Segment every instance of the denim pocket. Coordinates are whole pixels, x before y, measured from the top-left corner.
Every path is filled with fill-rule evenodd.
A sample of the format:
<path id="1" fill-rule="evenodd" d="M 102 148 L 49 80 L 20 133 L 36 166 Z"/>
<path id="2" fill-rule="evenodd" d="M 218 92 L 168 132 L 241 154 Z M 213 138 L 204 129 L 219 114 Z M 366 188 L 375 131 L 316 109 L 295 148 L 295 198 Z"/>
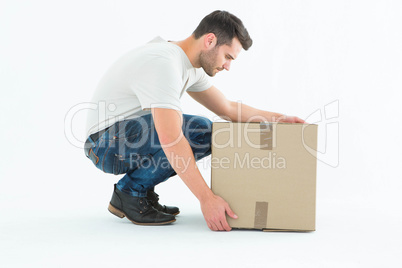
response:
<path id="1" fill-rule="evenodd" d="M 126 127 L 124 122 L 119 124 L 119 129 L 111 128 L 99 139 L 99 143 L 95 152 L 99 159 L 96 166 L 101 170 L 106 173 L 118 175 L 127 173 L 139 167 L 144 160 L 146 160 L 148 155 L 140 154 L 148 151 L 146 140 L 142 140 L 142 137 L 146 138 L 147 136 L 142 135 L 148 131 L 142 132 L 134 131 L 135 129 L 131 125 L 130 128 Z M 124 130 L 124 132 L 119 132 Z"/>
<path id="2" fill-rule="evenodd" d="M 95 154 L 92 148 L 89 151 L 89 156 L 88 156 L 91 161 L 92 161 L 95 166 L 97 165 L 99 161 L 99 157 Z"/>

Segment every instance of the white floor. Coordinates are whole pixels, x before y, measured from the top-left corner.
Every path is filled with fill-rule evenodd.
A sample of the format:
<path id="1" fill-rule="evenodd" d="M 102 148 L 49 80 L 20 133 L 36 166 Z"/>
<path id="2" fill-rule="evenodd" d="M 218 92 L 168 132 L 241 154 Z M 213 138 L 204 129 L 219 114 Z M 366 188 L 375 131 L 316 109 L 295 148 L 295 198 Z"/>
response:
<path id="1" fill-rule="evenodd" d="M 73 177 L 63 185 L 56 184 L 53 193 L 40 185 L 49 182 L 49 178 L 28 183 L 31 191 L 22 191 L 20 195 L 10 190 L 11 184 L 6 187 L 4 180 L 1 185 L 0 252 L 0 267 L 165 267 L 270 267 L 336 267 L 398 267 L 397 263 L 402 264 L 399 256 L 402 249 L 400 241 L 402 222 L 398 205 L 390 203 L 388 207 L 384 206 L 386 202 L 381 201 L 373 206 L 373 202 L 368 198 L 361 200 L 348 198 L 348 191 L 343 191 L 344 198 L 333 198 L 340 187 L 334 186 L 334 191 L 327 191 L 332 186 L 327 183 L 318 183 L 317 206 L 317 231 L 309 233 L 270 233 L 255 231 L 212 232 L 207 228 L 197 202 L 177 176 L 159 187 L 162 203 L 180 206 L 181 212 L 176 222 L 168 226 L 152 227 L 134 225 L 126 219 L 120 219 L 107 212 L 107 204 L 111 195 L 112 187 L 111 175 L 102 174 L 88 166 L 88 171 L 98 175 L 87 181 L 78 182 L 81 178 Z"/>

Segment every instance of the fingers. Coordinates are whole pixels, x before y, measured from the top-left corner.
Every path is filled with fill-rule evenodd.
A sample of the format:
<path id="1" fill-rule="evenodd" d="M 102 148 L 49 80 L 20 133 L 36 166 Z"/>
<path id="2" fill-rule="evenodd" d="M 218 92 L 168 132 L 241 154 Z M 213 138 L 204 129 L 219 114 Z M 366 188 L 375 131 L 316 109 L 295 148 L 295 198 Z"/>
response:
<path id="1" fill-rule="evenodd" d="M 222 224 L 221 226 L 220 222 L 210 222 L 206 224 L 208 225 L 208 227 L 213 231 L 222 231 L 223 229 Z"/>
<path id="2" fill-rule="evenodd" d="M 220 221 L 216 223 L 212 223 L 210 229 L 214 231 L 230 231 L 231 229 L 231 228 L 228 224 L 226 220 L 222 220 L 224 221 Z"/>
<path id="3" fill-rule="evenodd" d="M 226 213 L 232 218 L 236 219 L 238 218 L 225 200 L 218 196 L 213 196 L 214 197 L 207 202 L 201 202 L 201 208 L 205 219 L 209 229 L 216 231 L 230 231 L 231 229 L 226 219 Z"/>
<path id="4" fill-rule="evenodd" d="M 232 218 L 237 219 L 238 217 L 231 209 L 229 205 L 227 205 L 225 209 L 226 209 L 226 213 Z"/>
<path id="5" fill-rule="evenodd" d="M 306 123 L 303 119 L 297 118 L 297 122 L 300 123 Z"/>
<path id="6" fill-rule="evenodd" d="M 213 221 L 209 222 L 207 222 L 208 228 L 214 231 L 230 231 L 231 229 L 231 228 L 227 222 L 225 218 L 221 219 L 223 220 L 218 220 L 214 222 Z"/>
<path id="7" fill-rule="evenodd" d="M 210 229 L 214 231 L 219 231 L 219 229 L 215 223 L 213 222 L 211 222 L 210 225 L 211 226 Z"/>
<path id="8" fill-rule="evenodd" d="M 238 217 L 231 209 L 229 205 L 227 204 L 226 203 L 225 209 L 227 214 L 232 218 L 237 219 Z M 226 231 L 230 231 L 231 229 L 231 228 L 227 222 L 226 217 L 224 217 L 222 223 L 223 226 Z"/>
<path id="9" fill-rule="evenodd" d="M 227 222 L 225 218 L 221 223 L 223 228 L 223 230 L 228 231 L 232 230 L 231 229 L 231 228 Z"/>
<path id="10" fill-rule="evenodd" d="M 295 123 L 303 123 L 304 124 L 308 122 L 304 122 L 306 121 L 298 117 L 294 117 L 295 119 L 295 121 L 294 119 Z"/>
<path id="11" fill-rule="evenodd" d="M 218 231 L 224 231 L 225 229 L 223 226 L 221 221 L 218 221 L 217 223 Z"/>
<path id="12" fill-rule="evenodd" d="M 209 229 L 214 231 L 214 228 L 212 224 L 208 222 L 207 221 L 207 225 Z"/>

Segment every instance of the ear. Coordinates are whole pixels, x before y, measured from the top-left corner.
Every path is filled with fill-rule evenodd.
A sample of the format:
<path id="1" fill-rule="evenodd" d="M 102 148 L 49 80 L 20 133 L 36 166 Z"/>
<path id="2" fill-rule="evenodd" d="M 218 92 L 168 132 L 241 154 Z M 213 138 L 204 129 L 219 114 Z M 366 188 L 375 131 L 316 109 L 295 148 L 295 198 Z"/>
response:
<path id="1" fill-rule="evenodd" d="M 217 38 L 216 38 L 215 34 L 211 33 L 204 35 L 204 47 L 208 50 L 214 48 L 217 42 Z"/>

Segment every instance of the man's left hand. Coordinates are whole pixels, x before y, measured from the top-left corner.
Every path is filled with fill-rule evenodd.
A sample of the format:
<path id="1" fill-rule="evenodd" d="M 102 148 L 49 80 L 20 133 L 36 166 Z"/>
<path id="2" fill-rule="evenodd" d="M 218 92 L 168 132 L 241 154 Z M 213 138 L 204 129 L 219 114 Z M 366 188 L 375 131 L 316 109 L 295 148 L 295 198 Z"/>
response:
<path id="1" fill-rule="evenodd" d="M 277 118 L 276 118 L 275 122 L 290 123 L 307 123 L 304 120 L 299 118 L 295 116 L 289 116 L 283 115 L 281 116 Z"/>

